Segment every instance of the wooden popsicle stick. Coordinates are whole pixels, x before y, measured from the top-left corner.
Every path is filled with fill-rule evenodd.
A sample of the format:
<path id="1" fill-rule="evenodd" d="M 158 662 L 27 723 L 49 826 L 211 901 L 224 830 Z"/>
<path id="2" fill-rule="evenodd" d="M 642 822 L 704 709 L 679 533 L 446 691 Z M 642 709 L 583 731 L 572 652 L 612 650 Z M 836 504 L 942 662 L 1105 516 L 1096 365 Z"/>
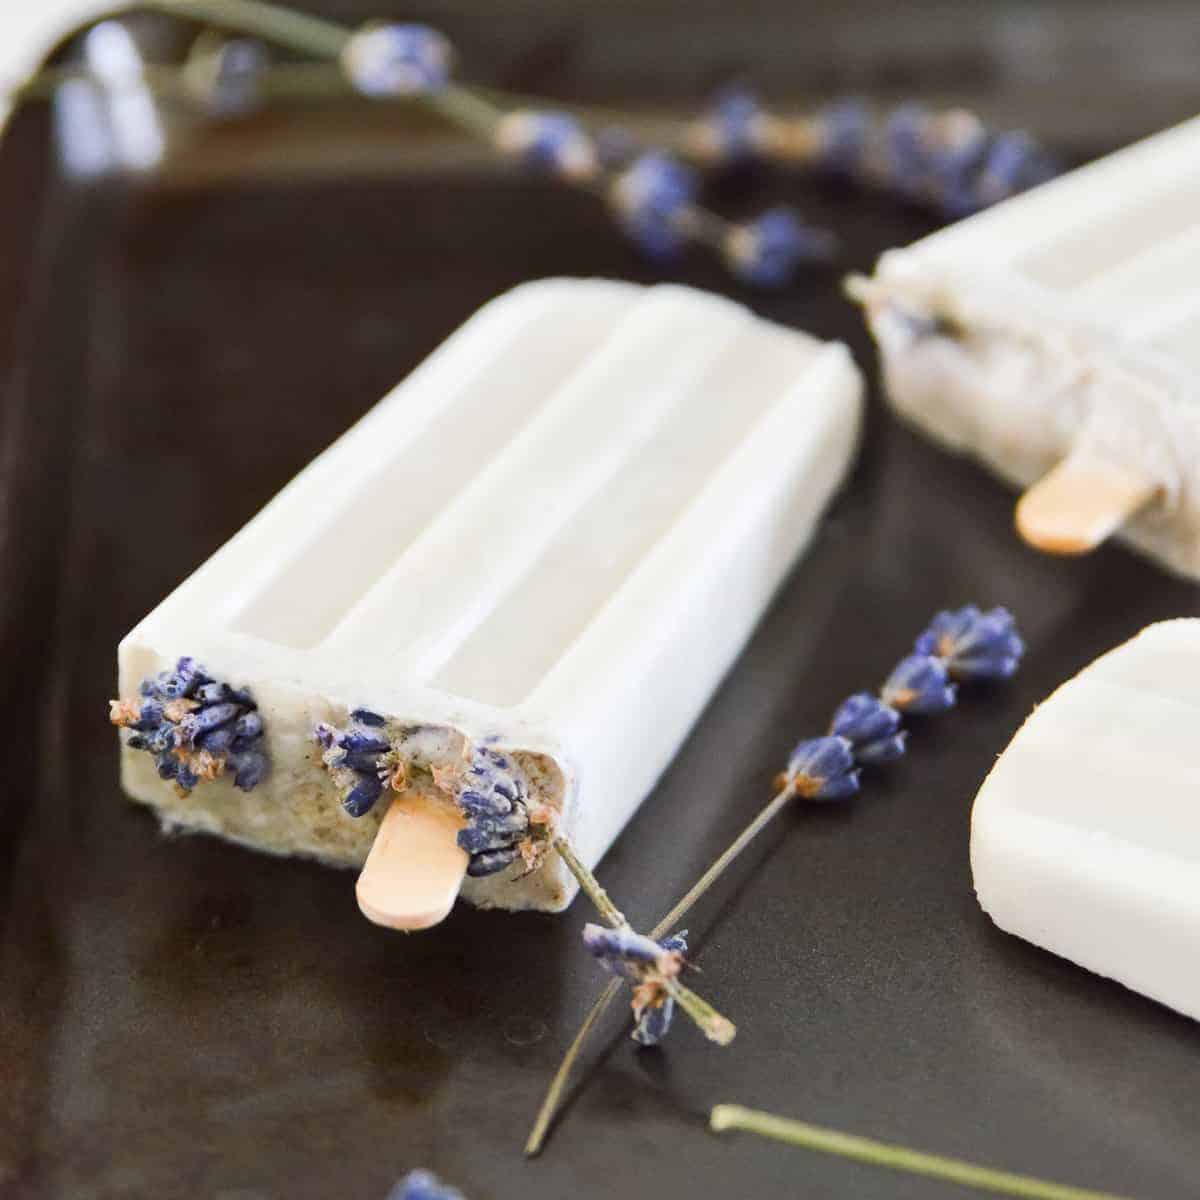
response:
<path id="1" fill-rule="evenodd" d="M 395 796 L 383 820 L 356 884 L 356 899 L 363 914 L 375 924 L 406 931 L 428 928 L 445 919 L 455 902 L 467 868 L 468 856 L 456 843 L 456 835 L 465 821 L 450 805 L 407 790 Z"/>
<path id="2" fill-rule="evenodd" d="M 1024 493 L 1016 505 L 1015 522 L 1021 537 L 1031 546 L 1048 553 L 1063 555 L 1080 555 L 1095 549 L 1156 495 L 1159 485 L 1138 471 L 1121 465 L 1089 451 L 1076 450 Z"/>

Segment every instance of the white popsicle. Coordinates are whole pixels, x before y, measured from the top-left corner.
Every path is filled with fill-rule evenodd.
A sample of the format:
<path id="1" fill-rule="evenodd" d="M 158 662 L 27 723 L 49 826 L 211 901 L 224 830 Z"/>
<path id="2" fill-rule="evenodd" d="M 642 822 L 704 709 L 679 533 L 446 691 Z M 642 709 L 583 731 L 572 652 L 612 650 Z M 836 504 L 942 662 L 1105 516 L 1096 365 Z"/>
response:
<path id="1" fill-rule="evenodd" d="M 366 707 L 407 728 L 422 747 L 408 785 L 436 802 L 439 781 L 481 745 L 510 755 L 528 780 L 531 801 L 553 809 L 583 862 L 594 866 L 664 770 L 804 545 L 852 459 L 859 425 L 861 381 L 845 349 L 757 319 L 739 304 L 692 290 L 598 281 L 552 280 L 525 285 L 486 306 L 130 633 L 120 645 L 120 696 L 134 699 L 140 682 L 190 654 L 215 678 L 251 690 L 264 722 L 270 773 L 248 793 L 235 789 L 227 773 L 183 795 L 157 774 L 152 754 L 125 747 L 122 780 L 131 797 L 157 807 L 166 825 L 213 832 L 264 850 L 355 866 L 366 860 L 388 799 L 357 820 L 346 815 L 312 734 L 320 721 L 344 728 L 350 709 Z M 497 875 L 466 879 L 462 894 L 479 905 L 560 910 L 574 894 L 575 883 L 554 855 L 529 875 L 518 861 Z M 374 868 L 363 876 L 375 897 L 381 878 Z"/>
<path id="2" fill-rule="evenodd" d="M 971 859 L 978 900 L 998 926 L 1196 1018 L 1200 1018 L 1200 807 L 1200 619 L 1157 623 L 1090 665 L 1037 708 L 999 759 L 977 796 L 972 816 Z"/>
<path id="3" fill-rule="evenodd" d="M 881 259 L 875 277 L 859 289 L 881 350 L 889 397 L 900 414 L 953 449 L 975 455 L 1007 480 L 1026 488 L 1066 461 L 1071 469 L 1031 496 L 1017 516 L 1021 533 L 1035 545 L 1054 552 L 1079 553 L 1114 532 L 1150 557 L 1183 574 L 1200 578 L 1200 118 L 1048 183 Z"/>

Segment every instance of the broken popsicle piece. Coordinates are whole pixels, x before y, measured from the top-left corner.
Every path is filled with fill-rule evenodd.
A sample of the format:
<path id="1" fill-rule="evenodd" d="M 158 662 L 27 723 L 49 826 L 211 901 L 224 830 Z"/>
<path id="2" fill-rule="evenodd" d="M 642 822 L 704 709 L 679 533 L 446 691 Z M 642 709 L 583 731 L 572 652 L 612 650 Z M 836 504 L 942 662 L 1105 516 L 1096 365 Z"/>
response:
<path id="1" fill-rule="evenodd" d="M 336 865 L 366 865 L 359 894 L 370 914 L 402 927 L 438 918 L 466 852 L 463 897 L 478 905 L 558 910 L 574 896 L 575 881 L 546 843 L 560 829 L 585 865 L 594 866 L 665 768 L 810 536 L 852 459 L 859 426 L 861 380 L 845 349 L 761 320 L 736 303 L 686 288 L 560 279 L 525 285 L 486 306 L 134 629 L 119 647 L 123 783 L 131 797 L 155 807 L 167 827 L 211 832 L 272 853 L 309 855 Z M 430 835 L 447 853 L 427 888 L 408 887 L 390 874 L 417 876 L 396 795 L 465 819 Z M 243 770 L 248 752 L 221 688 L 243 695 L 261 724 L 261 771 Z M 182 656 L 192 664 L 170 712 L 138 686 L 174 674 Z"/>
<path id="2" fill-rule="evenodd" d="M 855 288 L 880 347 L 889 399 L 901 415 L 954 450 L 972 454 L 1027 493 L 1018 513 L 1018 529 L 1032 544 L 1055 553 L 1080 553 L 1113 534 L 1160 563 L 1190 577 L 1200 577 L 1200 180 L 1200 118 L 1047 183 L 881 259 L 874 277 Z"/>
<path id="3" fill-rule="evenodd" d="M 979 792 L 972 815 L 971 860 L 978 901 L 999 927 L 1196 1018 L 1200 1018 L 1200 973 L 1196 968 L 1196 949 L 1200 941 L 1200 742 L 1195 735 L 1200 714 L 1200 619 L 1159 622 L 1100 658 L 1058 689 L 1034 711 L 997 762 Z"/>

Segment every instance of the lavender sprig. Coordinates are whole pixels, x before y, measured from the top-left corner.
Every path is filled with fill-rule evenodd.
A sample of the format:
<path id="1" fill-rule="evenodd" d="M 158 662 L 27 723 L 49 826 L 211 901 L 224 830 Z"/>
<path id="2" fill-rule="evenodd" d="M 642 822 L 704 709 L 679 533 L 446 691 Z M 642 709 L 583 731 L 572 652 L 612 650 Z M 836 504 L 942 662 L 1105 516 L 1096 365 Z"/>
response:
<path id="1" fill-rule="evenodd" d="M 804 264 L 828 258 L 836 244 L 830 234 L 804 226 L 797 217 L 773 211 L 745 224 L 729 222 L 697 204 L 689 170 L 665 152 L 647 152 L 628 161 L 622 154 L 615 163 L 606 151 L 606 139 L 591 135 L 574 115 L 562 108 L 511 108 L 494 102 L 484 90 L 463 85 L 452 79 L 453 49 L 438 31 L 414 23 L 373 23 L 355 31 L 335 21 L 300 14 L 263 0 L 151 0 L 151 6 L 274 42 L 298 52 L 338 62 L 352 89 L 374 99 L 410 99 L 421 103 L 503 153 L 573 184 L 584 186 L 606 201 L 619 225 L 642 251 L 654 257 L 672 256 L 686 243 L 699 243 L 717 251 L 743 281 L 756 286 L 779 286 Z"/>
<path id="2" fill-rule="evenodd" d="M 876 117 L 860 99 L 842 99 L 810 115 L 784 116 L 772 113 L 747 87 L 720 90 L 707 110 L 686 128 L 682 142 L 685 153 L 706 166 L 739 167 L 752 162 L 798 165 L 887 190 L 905 199 L 930 206 L 951 219 L 985 208 L 1057 175 L 1058 168 L 1044 149 L 1023 132 L 991 132 L 974 114 L 960 108 L 935 113 L 916 103 L 906 103 Z"/>
<path id="3" fill-rule="evenodd" d="M 231 773 L 235 787 L 250 792 L 264 778 L 269 765 L 263 744 L 264 724 L 252 695 L 213 678 L 191 656 L 180 657 L 174 668 L 141 681 L 138 700 L 110 700 L 110 722 L 129 731 L 125 746 L 152 754 L 160 779 L 173 781 L 181 796 L 190 793 L 200 782 Z"/>
<path id="4" fill-rule="evenodd" d="M 901 719 L 907 715 L 932 715 L 953 706 L 958 696 L 950 674 L 968 683 L 1007 678 L 1013 674 L 1025 650 L 1010 613 L 1000 608 L 984 613 L 972 605 L 962 609 L 938 613 L 916 640 L 915 654 L 905 657 L 888 678 L 879 697 L 863 692 L 852 695 L 836 709 L 828 736 L 800 741 L 794 748 L 772 798 L 651 931 L 649 938 L 658 940 L 677 927 L 691 909 L 778 814 L 795 799 L 836 802 L 857 793 L 861 768 L 879 766 L 902 758 L 906 745 Z M 619 990 L 620 980 L 613 980 L 597 998 L 568 1049 L 550 1085 L 526 1143 L 525 1153 L 531 1157 L 541 1150 L 572 1069 L 589 1034 Z"/>

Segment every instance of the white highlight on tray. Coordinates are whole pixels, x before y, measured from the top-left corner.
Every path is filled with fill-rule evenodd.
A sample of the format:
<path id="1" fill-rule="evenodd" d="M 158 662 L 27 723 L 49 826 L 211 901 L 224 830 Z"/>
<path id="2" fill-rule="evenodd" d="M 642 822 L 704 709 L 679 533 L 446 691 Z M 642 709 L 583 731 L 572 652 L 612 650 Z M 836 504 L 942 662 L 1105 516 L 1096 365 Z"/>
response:
<path id="1" fill-rule="evenodd" d="M 979 792 L 972 816 L 971 859 L 978 900 L 999 927 L 1196 1018 L 1200 1016 L 1200 739 L 1200 619 L 1181 619 L 1157 624 L 1103 656 L 1053 693 L 1030 717 L 998 761 Z"/>
<path id="2" fill-rule="evenodd" d="M 356 705 L 437 730 L 450 751 L 488 739 L 529 766 L 536 800 L 561 810 L 561 825 L 583 862 L 594 865 L 653 787 L 804 546 L 852 459 L 859 427 L 861 380 L 845 349 L 761 320 L 729 300 L 679 287 L 558 279 L 525 285 L 486 306 L 132 631 L 120 647 L 121 696 L 134 696 L 140 680 L 191 654 L 215 677 L 252 690 L 265 722 L 271 774 L 248 794 L 219 777 L 183 796 L 157 776 L 151 754 L 125 749 L 123 781 L 131 796 L 156 807 L 167 825 L 214 832 L 269 851 L 357 866 L 365 860 L 387 804 L 356 820 L 346 817 L 311 736 L 319 721 L 341 726 Z M 539 869 L 465 880 L 463 896 L 488 907 L 562 909 L 576 889 L 556 855 Z"/>

